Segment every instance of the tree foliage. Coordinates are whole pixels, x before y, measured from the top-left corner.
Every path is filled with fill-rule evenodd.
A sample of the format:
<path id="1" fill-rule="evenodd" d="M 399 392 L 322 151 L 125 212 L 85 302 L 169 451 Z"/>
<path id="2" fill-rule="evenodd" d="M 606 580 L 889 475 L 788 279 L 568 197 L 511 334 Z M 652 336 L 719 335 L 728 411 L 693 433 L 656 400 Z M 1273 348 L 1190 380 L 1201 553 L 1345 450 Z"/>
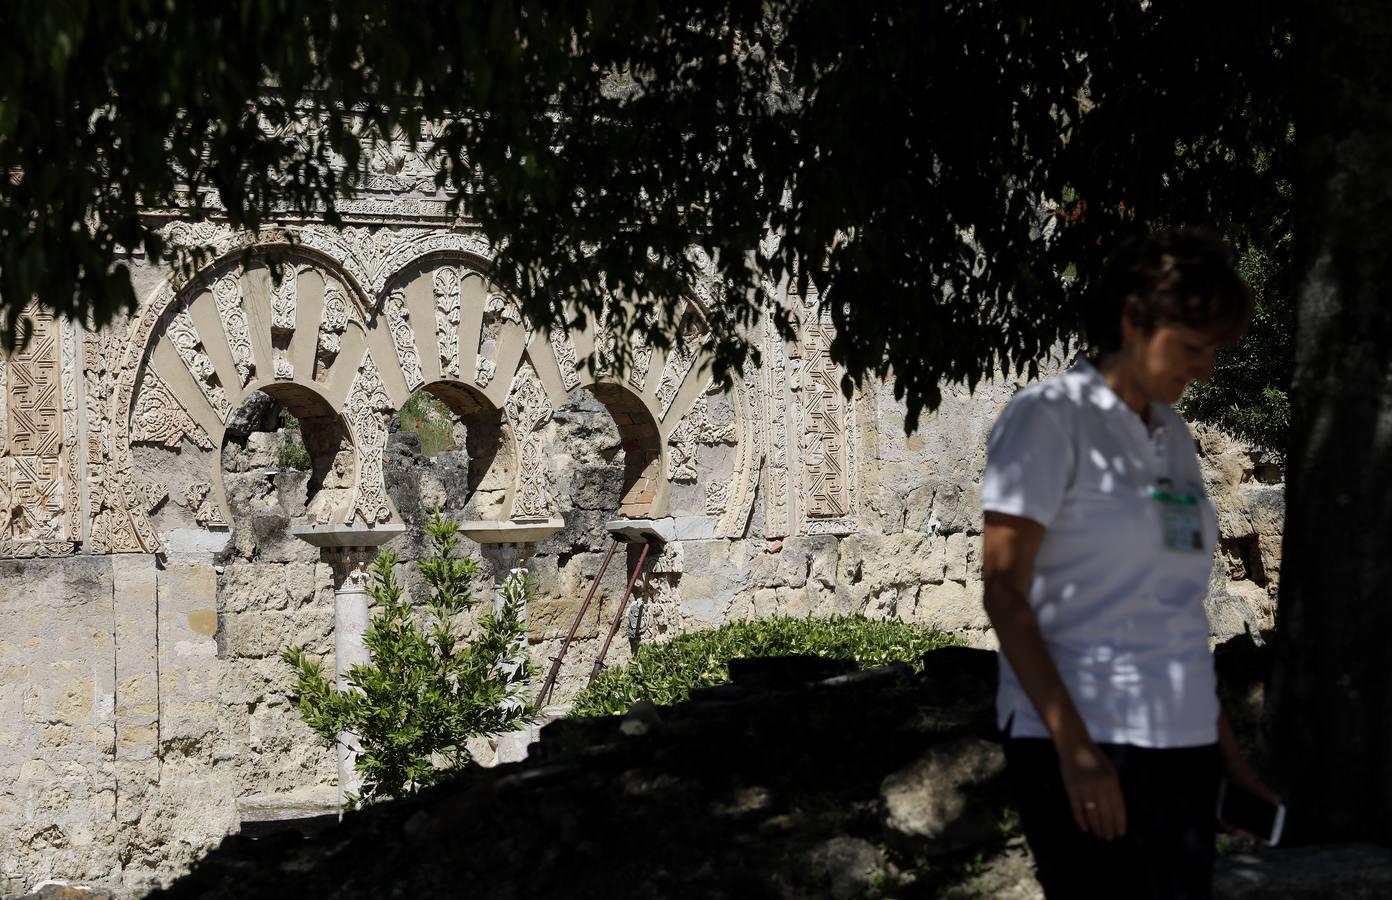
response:
<path id="1" fill-rule="evenodd" d="M 475 637 L 463 639 L 460 616 L 478 604 L 471 592 L 479 570 L 474 560 L 455 558 L 459 526 L 436 512 L 427 528 L 435 553 L 418 566 L 429 591 L 423 623 L 395 578 L 398 559 L 389 549 L 379 553 L 373 564 L 371 596 L 376 609 L 363 638 L 372 664 L 352 666 L 347 676 L 352 688 L 339 691 L 318 662 L 311 660 L 302 647 L 287 647 L 282 657 L 296 672 L 295 692 L 303 720 L 330 745 L 341 731 L 354 732 L 362 748 L 355 761 L 363 791 L 347 797 L 349 808 L 380 799 L 404 797 L 473 762 L 465 741 L 471 737 L 518 730 L 536 718 L 538 710 L 524 693 L 532 673 L 529 658 L 519 645 L 526 633 L 521 617 L 529 588 L 525 575 L 510 576 L 504 583 L 503 604 L 482 616 Z"/>
<path id="2" fill-rule="evenodd" d="M 372 142 L 394 136 L 428 143 L 443 184 L 498 248 L 496 277 L 516 291 L 536 324 L 579 323 L 619 296 L 615 328 L 644 330 L 653 345 L 668 346 L 677 309 L 706 257 L 725 297 L 712 316 L 717 370 L 744 360 L 750 323 L 763 311 L 788 324 L 781 283 L 814 288 L 839 330 L 831 352 L 854 380 L 892 371 L 912 422 L 938 403 L 941 381 L 975 382 L 998 368 L 1026 370 L 1077 330 L 1072 298 L 1086 287 L 1118 235 L 1164 223 L 1214 224 L 1245 250 L 1280 254 L 1288 228 L 1289 107 L 1291 4 L 1207 0 L 1109 4 L 1054 2 L 776 0 L 760 4 L 707 0 L 515 0 L 493 3 L 369 3 L 362 0 L 244 0 L 211 7 L 151 0 L 5 5 L 0 19 L 11 40 L 0 75 L 0 297 L 12 331 L 28 298 L 99 321 L 134 302 L 120 248 L 169 257 L 150 211 L 173 207 L 255 229 L 288 210 L 311 210 L 336 223 L 336 203 L 359 186 Z"/>
<path id="3" fill-rule="evenodd" d="M 1244 340 L 1218 353 L 1211 381 L 1191 385 L 1180 407 L 1186 418 L 1212 423 L 1262 449 L 1284 457 L 1287 451 L 1291 410 L 1288 388 L 1293 374 L 1294 307 L 1292 299 L 1290 240 L 1289 234 L 1278 243 L 1273 254 L 1253 246 L 1239 259 L 1239 271 L 1253 288 L 1256 309 Z"/>

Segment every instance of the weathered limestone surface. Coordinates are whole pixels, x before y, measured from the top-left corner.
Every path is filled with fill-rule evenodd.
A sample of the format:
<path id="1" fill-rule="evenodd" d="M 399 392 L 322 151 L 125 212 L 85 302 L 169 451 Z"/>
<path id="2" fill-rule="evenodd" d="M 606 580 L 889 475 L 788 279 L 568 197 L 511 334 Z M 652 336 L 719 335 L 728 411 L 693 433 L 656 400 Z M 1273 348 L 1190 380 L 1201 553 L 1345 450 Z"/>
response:
<path id="1" fill-rule="evenodd" d="M 391 546 L 408 564 L 428 552 L 422 526 L 435 506 L 460 520 L 565 521 L 527 560 L 538 592 L 528 611 L 529 650 L 542 672 L 558 652 L 611 544 L 606 522 L 652 518 L 670 538 L 645 564 L 606 664 L 621 665 L 640 644 L 746 617 L 859 613 L 935 626 L 981 648 L 995 643 L 981 609 L 979 481 L 989 427 L 1020 383 L 1003 377 L 970 393 L 946 387 L 942 408 L 906 438 L 891 384 L 874 384 L 846 399 L 827 351 L 831 328 L 812 299 L 793 298 L 802 320 L 791 343 L 758 326 L 762 365 L 746 364 L 729 392 L 714 391 L 702 366 L 711 283 L 694 284 L 674 350 L 636 349 L 637 367 L 621 376 L 607 370 L 616 336 L 600 322 L 579 333 L 540 334 L 484 275 L 491 250 L 477 231 L 440 218 L 439 199 L 384 173 L 339 231 L 306 221 L 247 236 L 215 224 L 169 224 L 170 242 L 213 247 L 212 263 L 186 283 L 133 259 L 134 279 L 145 300 L 132 316 L 97 334 L 38 315 L 30 347 L 0 364 L 0 489 L 10 507 L 0 533 L 0 889 L 19 891 L 48 876 L 98 880 L 126 893 L 172 875 L 241 824 L 334 804 L 334 757 L 298 719 L 281 650 L 299 643 L 333 667 L 333 573 L 317 549 L 291 535 L 294 524 L 407 525 Z M 1224 535 L 1208 603 L 1214 639 L 1270 631 L 1280 563 L 1281 467 L 1212 431 L 1197 434 Z M 639 555 L 634 545 L 617 551 L 562 666 L 552 702 L 566 703 L 583 688 Z M 399 411 L 424 391 L 449 420 L 450 449 L 427 457 Z M 465 547 L 483 566 L 482 593 L 494 574 L 476 545 Z M 824 858 L 858 858 L 859 849 L 837 845 Z M 278 254 L 285 276 L 275 282 L 268 254 Z"/>
<path id="2" fill-rule="evenodd" d="M 117 854 L 117 711 L 115 707 L 112 564 L 109 558 L 66 559 L 61 569 L 50 560 L 11 560 L 0 563 L 0 892 L 17 892 L 46 876 L 105 879 L 121 869 Z"/>

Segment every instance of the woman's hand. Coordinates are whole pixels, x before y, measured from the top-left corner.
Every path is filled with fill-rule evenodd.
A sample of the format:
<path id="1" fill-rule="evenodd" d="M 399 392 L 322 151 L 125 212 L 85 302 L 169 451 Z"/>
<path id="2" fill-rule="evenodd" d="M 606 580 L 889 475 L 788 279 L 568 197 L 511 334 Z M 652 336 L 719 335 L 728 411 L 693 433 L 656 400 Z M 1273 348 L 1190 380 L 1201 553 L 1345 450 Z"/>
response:
<path id="1" fill-rule="evenodd" d="M 1080 829 L 1108 841 L 1124 835 L 1127 827 L 1125 806 L 1119 779 L 1111 762 L 1088 736 L 1058 745 L 1061 774 L 1069 799 L 1075 821 Z"/>
<path id="2" fill-rule="evenodd" d="M 1223 758 L 1225 773 L 1229 781 L 1248 792 L 1273 804 L 1281 803 L 1281 798 L 1262 781 L 1250 764 L 1241 750 L 1233 730 L 1225 712 L 1220 711 L 1218 722 L 1219 744 Z"/>

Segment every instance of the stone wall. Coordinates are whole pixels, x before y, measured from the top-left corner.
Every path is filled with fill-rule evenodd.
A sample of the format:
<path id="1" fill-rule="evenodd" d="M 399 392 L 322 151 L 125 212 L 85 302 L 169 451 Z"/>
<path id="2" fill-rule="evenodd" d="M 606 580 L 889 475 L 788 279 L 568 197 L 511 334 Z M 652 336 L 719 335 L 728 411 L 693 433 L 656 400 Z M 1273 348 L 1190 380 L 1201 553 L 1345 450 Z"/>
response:
<path id="1" fill-rule="evenodd" d="M 528 611 L 529 650 L 543 673 L 556 653 L 608 551 L 612 519 L 650 519 L 671 538 L 639 574 L 633 602 L 605 663 L 620 666 L 639 644 L 745 617 L 855 613 L 933 625 L 982 648 L 994 644 L 981 608 L 979 482 L 989 425 L 1020 383 L 1003 377 L 971 393 L 947 387 L 941 408 L 907 438 L 891 384 L 871 384 L 847 400 L 826 351 L 830 328 L 809 301 L 795 342 L 758 332 L 762 364 L 745 366 L 729 392 L 714 391 L 701 367 L 708 285 L 693 285 L 681 346 L 666 355 L 640 345 L 622 379 L 605 371 L 606 350 L 619 338 L 601 327 L 548 337 L 529 328 L 512 301 L 484 280 L 488 248 L 477 233 L 419 215 L 407 223 L 372 210 L 340 232 L 308 223 L 249 237 L 215 226 L 169 225 L 171 241 L 214 245 L 214 262 L 186 283 L 134 261 L 145 300 L 131 318 L 97 334 L 48 319 L 26 352 L 0 364 L 0 483 L 12 510 L 0 533 L 0 699 L 0 891 L 18 891 L 47 876 L 96 880 L 130 890 L 178 872 L 221 836 L 247 823 L 334 807 L 335 758 L 298 719 L 280 650 L 294 642 L 332 666 L 335 572 L 321 552 L 290 533 L 295 525 L 407 529 L 389 545 L 408 563 L 427 553 L 422 527 L 434 506 L 463 521 L 561 522 L 528 559 L 538 592 Z M 1209 601 L 1215 639 L 1270 629 L 1280 562 L 1280 467 L 1214 432 L 1198 432 L 1210 491 L 1219 503 L 1223 541 Z M 583 689 L 639 551 L 618 551 L 563 665 L 553 701 L 564 704 Z M 397 412 L 425 390 L 453 417 L 454 448 L 428 458 Z M 304 453 L 287 457 L 282 411 L 297 420 Z M 266 260 L 287 253 L 286 280 L 275 282 Z M 465 547 L 485 565 L 484 595 L 495 574 L 477 544 Z"/>

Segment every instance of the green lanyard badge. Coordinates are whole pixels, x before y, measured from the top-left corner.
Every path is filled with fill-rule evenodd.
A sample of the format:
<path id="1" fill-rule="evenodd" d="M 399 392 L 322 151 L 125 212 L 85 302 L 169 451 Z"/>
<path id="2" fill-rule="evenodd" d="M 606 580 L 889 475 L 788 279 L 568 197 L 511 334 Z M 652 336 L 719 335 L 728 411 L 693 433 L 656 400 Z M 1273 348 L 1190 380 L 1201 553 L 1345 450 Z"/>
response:
<path id="1" fill-rule="evenodd" d="M 1177 493 L 1156 485 L 1150 491 L 1150 496 L 1161 505 L 1164 547 L 1170 550 L 1188 552 L 1201 552 L 1203 548 L 1201 517 L 1198 497 L 1190 494 Z"/>

